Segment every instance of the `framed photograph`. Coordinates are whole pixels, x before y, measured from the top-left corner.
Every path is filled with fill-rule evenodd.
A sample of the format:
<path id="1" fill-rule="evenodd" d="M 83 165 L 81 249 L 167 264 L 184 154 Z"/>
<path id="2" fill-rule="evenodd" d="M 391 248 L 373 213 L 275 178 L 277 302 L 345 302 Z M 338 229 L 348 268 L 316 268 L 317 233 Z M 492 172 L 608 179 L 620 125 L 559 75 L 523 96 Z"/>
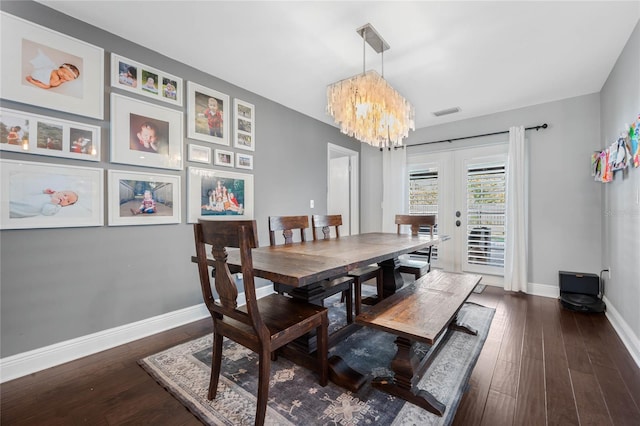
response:
<path id="1" fill-rule="evenodd" d="M 188 101 L 187 110 L 188 132 L 187 137 L 195 139 L 225 145 L 230 145 L 229 130 L 230 109 L 229 96 L 224 94 L 189 81 L 187 83 Z"/>
<path id="2" fill-rule="evenodd" d="M 241 169 L 245 169 L 252 170 L 253 168 L 253 155 L 241 153 L 237 153 L 236 156 L 236 167 Z"/>
<path id="3" fill-rule="evenodd" d="M 245 150 L 254 151 L 255 149 L 255 107 L 251 104 L 234 98 L 234 115 L 235 119 L 234 124 L 234 147 Z"/>
<path id="4" fill-rule="evenodd" d="M 234 167 L 234 152 L 219 149 L 215 149 L 214 154 L 214 164 L 217 165 L 229 167 Z"/>
<path id="5" fill-rule="evenodd" d="M 104 197 L 103 182 L 103 169 L 43 163 L 18 161 L 0 159 L 0 229 L 22 229 L 103 226 L 103 201 Z"/>
<path id="6" fill-rule="evenodd" d="M 0 12 L 2 74 L 0 80 L 3 98 L 11 100 L 103 120 L 104 88 L 104 53 L 103 49 L 6 13 Z"/>
<path id="7" fill-rule="evenodd" d="M 111 115 L 112 119 L 111 132 L 111 162 L 167 169 L 183 170 L 183 128 L 182 123 L 183 113 L 180 111 L 140 101 L 124 96 L 111 93 Z"/>
<path id="8" fill-rule="evenodd" d="M 204 163 L 211 164 L 211 148 L 193 144 L 189 144 L 188 149 L 188 161 L 193 162 Z"/>
<path id="9" fill-rule="evenodd" d="M 173 224 L 181 222 L 180 183 L 180 176 L 110 170 L 108 170 L 108 204 L 109 208 L 108 219 L 109 226 Z"/>
<path id="10" fill-rule="evenodd" d="M 95 126 L 2 108 L 0 108 L 0 149 L 8 151 L 94 161 L 100 161 L 101 145 L 101 130 L 100 126 Z"/>
<path id="11" fill-rule="evenodd" d="M 253 219 L 254 208 L 253 203 L 254 197 L 253 176 L 249 174 L 244 174 L 226 171 L 188 167 L 187 196 L 188 223 L 195 223 L 201 218 L 224 220 L 243 219 Z"/>
<path id="12" fill-rule="evenodd" d="M 111 86 L 136 93 L 183 107 L 183 80 L 180 78 L 159 70 L 121 56 L 113 53 L 111 55 Z"/>

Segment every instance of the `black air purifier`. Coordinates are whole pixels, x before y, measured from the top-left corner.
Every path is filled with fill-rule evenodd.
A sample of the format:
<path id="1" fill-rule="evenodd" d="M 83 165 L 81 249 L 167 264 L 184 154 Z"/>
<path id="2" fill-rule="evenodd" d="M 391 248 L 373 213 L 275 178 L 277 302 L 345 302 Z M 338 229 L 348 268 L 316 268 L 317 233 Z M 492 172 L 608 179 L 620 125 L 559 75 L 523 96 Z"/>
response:
<path id="1" fill-rule="evenodd" d="M 573 311 L 589 313 L 599 313 L 604 312 L 606 308 L 605 304 L 602 300 L 602 295 L 600 281 L 600 277 L 596 274 L 559 271 L 560 300 L 563 307 Z"/>

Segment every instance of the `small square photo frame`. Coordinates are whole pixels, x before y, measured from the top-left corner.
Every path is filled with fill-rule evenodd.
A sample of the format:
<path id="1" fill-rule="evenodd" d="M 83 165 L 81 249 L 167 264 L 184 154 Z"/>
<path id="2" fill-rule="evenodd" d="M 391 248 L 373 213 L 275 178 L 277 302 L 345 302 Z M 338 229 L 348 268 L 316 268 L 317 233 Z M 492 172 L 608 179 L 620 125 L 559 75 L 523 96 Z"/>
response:
<path id="1" fill-rule="evenodd" d="M 254 209 L 254 194 L 253 175 L 221 170 L 205 169 L 193 167 L 188 167 L 187 196 L 188 223 L 196 223 L 200 218 L 212 220 L 228 220 L 253 219 Z"/>
<path id="2" fill-rule="evenodd" d="M 230 96 L 190 81 L 187 84 L 188 99 L 187 97 L 187 120 L 188 138 L 229 146 L 230 144 L 229 132 L 230 108 Z"/>
<path id="3" fill-rule="evenodd" d="M 252 170 L 253 168 L 253 155 L 249 154 L 241 153 L 236 153 L 236 168 L 243 169 Z"/>
<path id="4" fill-rule="evenodd" d="M 149 167 L 179 170 L 183 169 L 183 127 L 182 123 L 183 113 L 177 110 L 141 101 L 113 93 L 111 93 L 111 115 L 112 119 L 111 132 L 111 162 Z"/>
<path id="5" fill-rule="evenodd" d="M 188 161 L 193 162 L 211 164 L 212 160 L 211 159 L 211 155 L 212 153 L 211 148 L 204 146 L 193 144 L 188 144 Z"/>
<path id="6" fill-rule="evenodd" d="M 109 226 L 173 224 L 181 222 L 180 176 L 138 172 L 132 172 L 116 170 L 108 170 L 108 203 L 109 208 L 108 219 Z"/>
<path id="7" fill-rule="evenodd" d="M 104 169 L 53 164 L 0 159 L 0 229 L 24 229 L 80 227 L 102 226 L 104 222 L 103 214 L 104 210 L 103 204 L 104 194 L 103 179 Z"/>
<path id="8" fill-rule="evenodd" d="M 92 161 L 100 161 L 101 153 L 101 128 L 96 126 L 3 108 L 0 108 L 0 150 Z"/>
<path id="9" fill-rule="evenodd" d="M 119 55 L 111 53 L 111 86 L 175 105 L 183 107 L 183 80 L 178 77 Z"/>
<path id="10" fill-rule="evenodd" d="M 255 109 L 254 105 L 238 99 L 234 99 L 234 147 L 240 149 L 252 151 L 255 151 Z"/>
<path id="11" fill-rule="evenodd" d="M 4 12 L 0 12 L 0 56 L 3 66 L 0 76 L 0 85 L 2 89 L 2 98 L 88 117 L 103 119 L 104 91 L 104 50 L 98 47 Z M 62 72 L 67 76 L 75 76 L 70 80 L 54 80 L 54 70 L 58 77 Z"/>
<path id="12" fill-rule="evenodd" d="M 234 167 L 234 152 L 218 149 L 214 149 L 214 164 L 220 166 L 230 167 Z"/>

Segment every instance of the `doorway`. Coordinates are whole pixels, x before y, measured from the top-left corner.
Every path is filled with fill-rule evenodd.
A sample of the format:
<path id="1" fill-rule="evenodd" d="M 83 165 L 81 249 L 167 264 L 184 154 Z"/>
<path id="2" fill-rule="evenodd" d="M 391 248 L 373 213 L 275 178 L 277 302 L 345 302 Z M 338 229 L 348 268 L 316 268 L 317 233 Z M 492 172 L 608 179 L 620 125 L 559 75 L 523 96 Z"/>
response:
<path id="1" fill-rule="evenodd" d="M 416 154 L 408 157 L 409 201 L 409 214 L 437 214 L 437 234 L 451 238 L 438 246 L 433 259 L 433 267 L 449 271 L 479 273 L 486 277 L 483 282 L 501 286 L 504 270 L 505 214 L 507 144 L 480 147 L 431 153 Z"/>
<path id="2" fill-rule="evenodd" d="M 327 203 L 327 214 L 338 214 L 342 215 L 343 225 L 340 230 L 341 235 L 349 235 L 358 234 L 360 229 L 359 216 L 359 153 L 355 151 L 330 143 L 328 145 L 328 169 L 327 174 L 328 178 Z"/>

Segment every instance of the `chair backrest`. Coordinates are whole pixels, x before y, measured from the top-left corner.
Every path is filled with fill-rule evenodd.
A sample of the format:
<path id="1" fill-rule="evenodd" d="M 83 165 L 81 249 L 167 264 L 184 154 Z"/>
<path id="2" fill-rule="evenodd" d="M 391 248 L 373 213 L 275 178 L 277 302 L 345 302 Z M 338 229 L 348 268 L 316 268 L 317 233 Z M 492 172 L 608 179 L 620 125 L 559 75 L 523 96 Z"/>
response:
<path id="1" fill-rule="evenodd" d="M 397 233 L 400 234 L 401 232 L 401 227 L 404 225 L 410 225 L 411 229 L 411 235 L 417 236 L 421 226 L 428 226 L 429 228 L 431 238 L 433 238 L 433 228 L 436 222 L 436 215 L 395 215 L 395 222 L 397 226 Z"/>
<path id="2" fill-rule="evenodd" d="M 301 241 L 306 241 L 305 236 L 305 231 L 309 226 L 309 218 L 305 215 L 298 216 L 269 216 L 269 231 L 270 245 L 276 245 L 276 231 L 281 231 L 284 238 L 284 244 L 290 244 L 293 242 L 293 233 L 295 229 L 299 230 Z"/>
<path id="3" fill-rule="evenodd" d="M 219 316 L 227 316 L 253 327 L 261 340 L 268 337 L 269 333 L 260 316 L 257 306 L 251 249 L 258 247 L 257 225 L 255 220 L 219 221 L 209 221 L 200 219 L 194 226 L 196 253 L 203 298 L 206 305 L 215 321 Z M 247 312 L 238 310 L 238 288 L 227 263 L 227 247 L 232 248 L 239 248 L 242 267 L 244 292 L 246 300 Z M 214 297 L 209 277 L 209 271 L 211 267 L 207 262 L 206 245 L 210 245 L 214 264 L 215 278 L 214 283 L 216 292 L 220 299 L 218 303 Z"/>
<path id="4" fill-rule="evenodd" d="M 318 235 L 317 230 L 321 229 L 324 240 L 330 238 L 331 227 L 334 227 L 335 231 L 336 238 L 340 238 L 339 228 L 342 224 L 342 215 L 312 215 L 312 229 L 313 239 L 316 240 L 318 239 Z"/>

